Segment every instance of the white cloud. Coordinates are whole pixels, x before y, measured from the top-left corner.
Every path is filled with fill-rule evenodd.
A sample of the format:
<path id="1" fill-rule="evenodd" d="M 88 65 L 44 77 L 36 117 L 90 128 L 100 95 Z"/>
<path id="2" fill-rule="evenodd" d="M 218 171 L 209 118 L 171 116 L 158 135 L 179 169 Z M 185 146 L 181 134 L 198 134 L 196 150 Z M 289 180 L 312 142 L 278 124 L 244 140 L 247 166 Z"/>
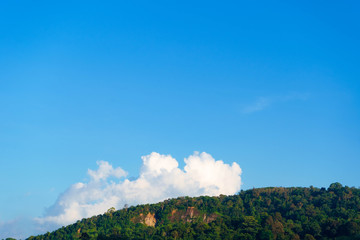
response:
<path id="1" fill-rule="evenodd" d="M 88 175 L 93 179 L 91 180 L 97 181 L 104 180 L 111 176 L 118 178 L 122 177 L 127 175 L 125 171 L 118 167 L 119 168 L 114 169 L 108 162 L 104 161 L 98 161 L 97 164 L 99 167 L 97 171 L 90 170 L 89 168 L 88 173 Z"/>
<path id="2" fill-rule="evenodd" d="M 62 194 L 58 198 L 54 205 L 47 210 L 44 216 L 36 219 L 36 222 L 46 231 L 54 229 L 58 227 L 72 223 L 80 219 L 103 213 L 112 206 L 120 210 L 125 204 L 133 205 L 158 202 L 170 198 L 181 196 L 193 196 L 208 195 L 212 196 L 222 194 L 234 194 L 240 190 L 241 182 L 241 169 L 237 163 L 226 164 L 222 161 L 216 161 L 210 154 L 197 152 L 185 159 L 185 165 L 184 170 L 179 168 L 177 160 L 168 155 L 163 155 L 154 152 L 150 154 L 142 157 L 143 164 L 138 178 L 134 180 L 121 179 L 126 176 L 125 171 L 120 168 L 113 168 L 108 162 L 102 161 L 98 162 L 99 169 L 95 171 L 88 169 L 89 181 L 76 183 L 71 186 Z M 110 177 L 118 178 L 118 181 L 110 181 Z"/>

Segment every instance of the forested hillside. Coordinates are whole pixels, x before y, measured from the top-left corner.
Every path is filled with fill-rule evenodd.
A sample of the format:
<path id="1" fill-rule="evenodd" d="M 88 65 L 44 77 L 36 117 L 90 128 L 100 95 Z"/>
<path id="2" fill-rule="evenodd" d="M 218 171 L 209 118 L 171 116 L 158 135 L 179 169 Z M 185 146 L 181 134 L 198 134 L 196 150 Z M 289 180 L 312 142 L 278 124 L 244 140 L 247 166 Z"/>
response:
<path id="1" fill-rule="evenodd" d="M 29 240 L 52 239 L 182 239 L 306 239 L 360 239 L 360 188 L 343 187 L 340 183 L 333 183 L 328 189 L 322 188 L 301 188 L 297 187 L 287 188 L 264 188 L 241 191 L 238 195 L 228 196 L 209 197 L 205 196 L 193 198 L 183 197 L 167 200 L 161 203 L 135 206 L 116 211 L 112 208 L 105 214 L 84 219 L 66 227 L 61 228 L 51 233 L 28 238 Z"/>

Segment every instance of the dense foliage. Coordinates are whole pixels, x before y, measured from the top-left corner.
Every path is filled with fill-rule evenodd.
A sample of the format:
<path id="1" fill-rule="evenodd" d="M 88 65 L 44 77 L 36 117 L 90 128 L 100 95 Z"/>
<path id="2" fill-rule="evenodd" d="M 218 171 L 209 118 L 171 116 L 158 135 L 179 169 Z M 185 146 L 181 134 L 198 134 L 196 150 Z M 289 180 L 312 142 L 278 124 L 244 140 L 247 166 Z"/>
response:
<path id="1" fill-rule="evenodd" d="M 28 240 L 73 239 L 97 239 L 101 240 L 120 239 L 260 239 L 344 239 L 360 239 L 360 189 L 356 188 L 344 187 L 338 183 L 333 183 L 328 189 L 322 188 L 265 188 L 248 190 L 232 196 L 207 197 L 207 196 L 193 198 L 185 197 L 167 200 L 161 203 L 125 208 L 118 211 L 111 209 L 105 214 L 81 220 L 74 224 L 43 235 L 29 237 Z"/>

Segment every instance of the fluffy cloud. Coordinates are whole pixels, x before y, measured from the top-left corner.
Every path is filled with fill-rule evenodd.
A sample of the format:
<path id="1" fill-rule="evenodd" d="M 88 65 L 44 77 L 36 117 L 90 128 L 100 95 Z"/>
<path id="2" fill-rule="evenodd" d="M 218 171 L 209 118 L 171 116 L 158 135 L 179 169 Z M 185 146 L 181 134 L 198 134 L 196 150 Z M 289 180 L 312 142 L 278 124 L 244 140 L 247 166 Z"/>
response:
<path id="1" fill-rule="evenodd" d="M 184 160 L 186 165 L 183 170 L 179 168 L 177 160 L 168 155 L 163 155 L 154 152 L 150 154 L 142 157 L 143 164 L 138 178 L 134 180 L 126 179 L 126 172 L 120 168 L 115 168 L 106 161 L 101 161 L 97 162 L 99 168 L 95 171 L 88 169 L 89 181 L 76 183 L 71 186 L 61 195 L 58 198 L 54 205 L 48 209 L 43 217 L 36 219 L 37 223 L 47 230 L 72 223 L 80 219 L 103 213 L 111 207 L 122 208 L 125 204 L 132 205 L 147 203 L 155 203 L 170 198 L 181 196 L 193 196 L 208 195 L 213 196 L 221 194 L 234 194 L 240 190 L 241 182 L 241 169 L 237 163 L 227 164 L 220 160 L 216 161 L 210 154 L 196 152 Z"/>
<path id="2" fill-rule="evenodd" d="M 118 178 L 120 178 L 124 176 L 126 176 L 126 172 L 120 168 L 118 168 L 114 169 L 108 162 L 104 161 L 98 161 L 97 164 L 99 167 L 100 168 L 96 171 L 90 170 L 89 168 L 88 173 L 92 180 L 97 181 L 104 180 L 110 177 L 111 176 Z"/>

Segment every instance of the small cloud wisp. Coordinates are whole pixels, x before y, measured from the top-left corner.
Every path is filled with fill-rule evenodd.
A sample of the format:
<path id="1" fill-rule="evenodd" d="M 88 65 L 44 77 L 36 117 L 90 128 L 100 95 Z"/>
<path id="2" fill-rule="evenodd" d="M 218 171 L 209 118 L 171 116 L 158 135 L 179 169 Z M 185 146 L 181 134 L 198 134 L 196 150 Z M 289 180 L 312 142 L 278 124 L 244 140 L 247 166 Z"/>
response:
<path id="1" fill-rule="evenodd" d="M 242 113 L 246 114 L 250 114 L 261 111 L 267 108 L 276 103 L 282 102 L 286 102 L 296 100 L 305 101 L 309 99 L 309 94 L 307 93 L 292 93 L 290 94 L 281 96 L 273 97 L 260 97 L 256 99 L 253 103 L 249 104 L 242 108 Z"/>

